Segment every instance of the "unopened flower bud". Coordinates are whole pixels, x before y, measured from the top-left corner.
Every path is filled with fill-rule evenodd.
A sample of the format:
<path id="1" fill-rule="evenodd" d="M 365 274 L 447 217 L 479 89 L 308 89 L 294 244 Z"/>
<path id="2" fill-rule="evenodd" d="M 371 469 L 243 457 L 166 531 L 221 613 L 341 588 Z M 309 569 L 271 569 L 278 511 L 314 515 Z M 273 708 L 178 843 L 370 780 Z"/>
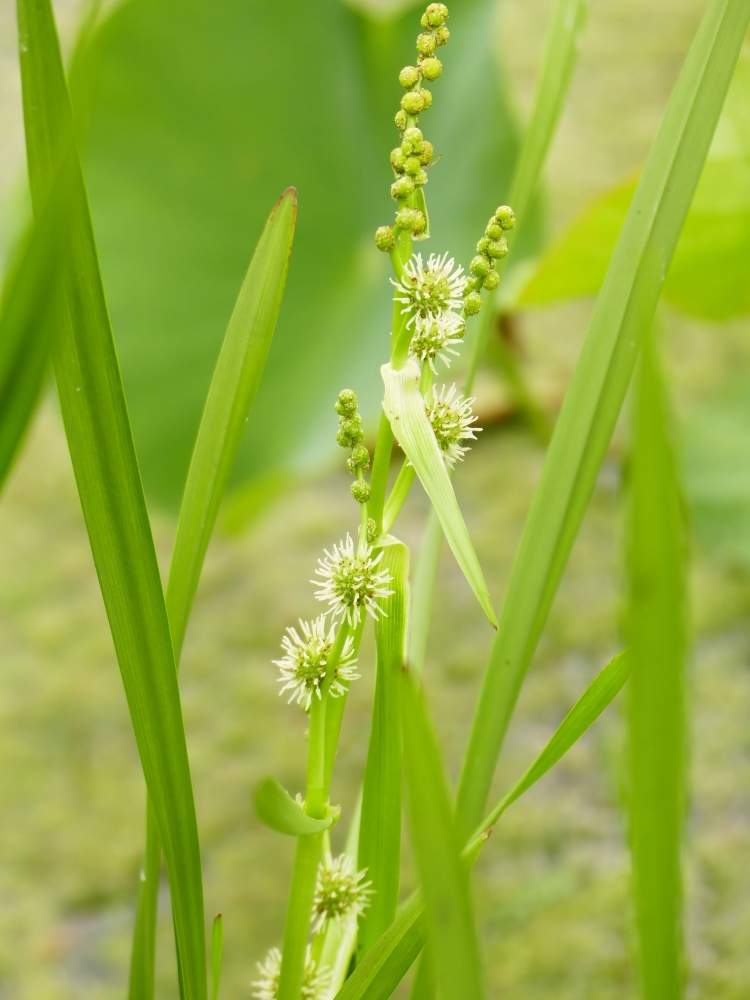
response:
<path id="1" fill-rule="evenodd" d="M 409 90 L 401 97 L 401 109 L 409 115 L 417 115 L 425 108 L 424 90 Z"/>
<path id="2" fill-rule="evenodd" d="M 413 178 L 414 184 L 419 187 L 424 186 L 427 182 L 428 178 L 428 174 L 424 169 L 420 168 Z"/>
<path id="3" fill-rule="evenodd" d="M 443 3 L 430 3 L 425 10 L 424 16 L 431 27 L 437 27 L 441 25 L 448 19 L 449 13 L 447 6 Z"/>
<path id="4" fill-rule="evenodd" d="M 472 291 L 465 297 L 464 304 L 464 314 L 466 317 L 476 315 L 481 311 L 481 295 L 476 291 Z"/>
<path id="5" fill-rule="evenodd" d="M 448 41 L 450 37 L 450 32 L 446 25 L 442 25 L 436 29 L 435 34 L 436 43 L 439 46 L 445 45 Z"/>
<path id="6" fill-rule="evenodd" d="M 422 33 L 417 36 L 416 43 L 417 51 L 424 56 L 432 56 L 436 49 L 438 43 L 434 33 Z"/>
<path id="7" fill-rule="evenodd" d="M 500 224 L 493 220 L 488 225 L 485 231 L 486 236 L 491 240 L 496 240 L 503 236 L 503 230 Z"/>
<path id="8" fill-rule="evenodd" d="M 484 278 L 490 270 L 491 265 L 485 256 L 481 254 L 479 254 L 472 259 L 469 266 L 470 272 L 479 278 Z"/>
<path id="9" fill-rule="evenodd" d="M 508 252 L 508 245 L 507 241 L 503 236 L 499 240 L 489 241 L 488 254 L 493 258 L 501 258 L 506 256 Z"/>
<path id="10" fill-rule="evenodd" d="M 424 78 L 429 81 L 434 81 L 442 74 L 443 68 L 441 61 L 435 57 L 427 57 L 420 64 L 421 71 Z"/>
<path id="11" fill-rule="evenodd" d="M 515 226 L 515 215 L 511 207 L 505 205 L 498 207 L 495 213 L 495 219 L 505 231 L 511 229 Z"/>
<path id="12" fill-rule="evenodd" d="M 396 173 L 403 173 L 405 157 L 401 147 L 396 147 L 390 151 L 390 162 L 392 167 Z"/>
<path id="13" fill-rule="evenodd" d="M 411 232 L 417 234 L 424 232 L 426 225 L 426 221 L 422 212 L 416 209 L 410 208 L 401 208 L 396 215 L 396 225 L 400 228 Z"/>
<path id="14" fill-rule="evenodd" d="M 424 143 L 423 132 L 417 126 L 410 126 L 404 132 L 402 139 L 401 149 L 404 155 L 418 154 L 423 149 Z"/>
<path id="15" fill-rule="evenodd" d="M 361 419 L 358 415 L 341 419 L 337 436 L 337 443 L 343 447 L 352 447 L 360 443 L 364 436 Z"/>
<path id="16" fill-rule="evenodd" d="M 432 105 L 432 93 L 427 89 L 423 87 L 420 92 L 422 97 L 422 103 L 423 109 L 429 109 Z"/>
<path id="17" fill-rule="evenodd" d="M 356 394 L 352 389 L 344 389 L 339 392 L 335 405 L 335 409 L 336 413 L 343 417 L 350 417 L 357 413 L 358 406 L 358 402 Z"/>
<path id="18" fill-rule="evenodd" d="M 424 139 L 420 156 L 420 160 L 423 166 L 428 166 L 432 161 L 434 154 L 434 148 L 432 143 Z"/>
<path id="19" fill-rule="evenodd" d="M 401 69 L 398 79 L 401 86 L 408 89 L 414 86 L 420 80 L 420 72 L 415 66 L 407 65 Z"/>
<path id="20" fill-rule="evenodd" d="M 384 252 L 390 252 L 395 245 L 395 235 L 391 226 L 379 226 L 375 233 L 375 243 L 377 248 Z"/>
<path id="21" fill-rule="evenodd" d="M 487 237 L 483 237 L 477 242 L 476 246 L 476 250 L 478 254 L 486 254 L 487 249 L 490 243 L 490 241 Z"/>
<path id="22" fill-rule="evenodd" d="M 479 279 L 472 275 L 471 275 L 466 279 L 465 288 L 465 292 L 467 293 L 478 290 L 482 287 L 483 282 Z"/>
<path id="23" fill-rule="evenodd" d="M 360 444 L 354 447 L 347 464 L 351 471 L 355 472 L 360 469 L 364 471 L 369 468 L 370 462 L 370 457 L 368 449 L 364 445 Z"/>
<path id="24" fill-rule="evenodd" d="M 409 176 L 402 176 L 392 183 L 390 190 L 391 197 L 397 200 L 402 200 L 407 198 L 414 192 L 415 188 L 414 182 Z"/>
<path id="25" fill-rule="evenodd" d="M 370 485 L 366 482 L 362 480 L 355 480 L 351 485 L 351 493 L 353 497 L 358 503 L 363 504 L 367 503 L 370 497 Z"/>
<path id="26" fill-rule="evenodd" d="M 394 117 L 394 123 L 397 129 L 402 131 L 406 128 L 407 124 L 407 114 L 403 109 L 399 109 L 396 113 Z"/>
<path id="27" fill-rule="evenodd" d="M 367 539 L 368 543 L 372 544 L 375 540 L 377 536 L 377 524 L 373 518 L 368 518 L 367 525 Z"/>
<path id="28" fill-rule="evenodd" d="M 497 271 L 493 269 L 484 277 L 484 286 L 487 290 L 491 291 L 498 287 L 500 281 L 500 277 Z"/>
<path id="29" fill-rule="evenodd" d="M 404 165 L 405 173 L 411 176 L 416 175 L 421 169 L 421 164 L 419 158 L 413 155 L 406 158 Z"/>

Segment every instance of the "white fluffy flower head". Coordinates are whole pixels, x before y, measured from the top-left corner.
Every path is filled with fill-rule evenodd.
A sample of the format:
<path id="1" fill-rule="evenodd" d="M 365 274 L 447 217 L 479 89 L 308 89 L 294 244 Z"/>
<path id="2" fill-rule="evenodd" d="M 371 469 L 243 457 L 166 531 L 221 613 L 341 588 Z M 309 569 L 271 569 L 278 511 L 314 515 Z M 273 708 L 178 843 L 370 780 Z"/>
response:
<path id="1" fill-rule="evenodd" d="M 461 310 L 467 280 L 462 267 L 456 267 L 454 259 L 446 252 L 442 255 L 431 254 L 425 264 L 420 253 L 415 254 L 405 265 L 400 281 L 391 280 L 397 291 L 396 300 L 402 304 L 402 314 L 408 315 L 407 325 L 413 326 L 417 317 L 428 318 L 436 318 L 446 311 L 457 312 Z"/>
<path id="2" fill-rule="evenodd" d="M 388 585 L 391 578 L 389 572 L 377 568 L 383 556 L 382 551 L 374 556 L 369 546 L 363 551 L 356 551 L 352 536 L 348 534 L 343 541 L 324 551 L 324 556 L 320 558 L 315 572 L 316 578 L 311 581 L 317 588 L 315 595 L 318 600 L 328 604 L 335 618 L 343 615 L 351 626 L 357 626 L 363 611 L 367 612 L 375 619 L 384 614 L 379 601 L 392 593 Z"/>
<path id="3" fill-rule="evenodd" d="M 314 696 L 321 697 L 321 688 L 326 676 L 330 654 L 335 642 L 337 629 L 335 622 L 327 623 L 326 615 L 321 615 L 311 621 L 299 620 L 299 631 L 294 627 L 287 628 L 281 642 L 284 653 L 283 657 L 272 662 L 279 668 L 280 695 L 290 691 L 289 703 L 296 702 L 308 711 Z M 345 693 L 350 682 L 359 678 L 352 637 L 347 637 L 330 681 L 328 690 L 332 697 L 338 697 Z"/>
<path id="4" fill-rule="evenodd" d="M 268 953 L 262 962 L 257 963 L 257 979 L 252 983 L 253 997 L 257 1000 L 277 1000 L 278 995 L 282 956 L 281 951 L 274 946 Z M 301 1000 L 323 1000 L 327 992 L 330 979 L 330 974 L 325 967 L 319 968 L 312 958 L 309 946 L 306 953 L 302 987 L 300 995 Z"/>
<path id="5" fill-rule="evenodd" d="M 458 356 L 457 346 L 462 343 L 465 327 L 464 319 L 454 312 L 446 311 L 435 317 L 416 317 L 409 352 L 421 363 L 427 362 L 433 372 L 437 374 L 436 359 L 441 361 L 449 367 L 452 358 Z"/>
<path id="6" fill-rule="evenodd" d="M 343 854 L 337 857 L 324 860 L 319 867 L 313 905 L 313 931 L 317 933 L 326 927 L 327 922 L 347 917 L 359 917 L 366 909 L 369 904 L 372 893 L 371 882 L 365 880 L 366 870 L 357 871 L 352 860 L 348 855 Z"/>
<path id="7" fill-rule="evenodd" d="M 434 387 L 426 400 L 426 411 L 447 466 L 451 469 L 469 451 L 469 447 L 461 442 L 475 439 L 481 428 L 473 426 L 477 418 L 473 413 L 472 408 L 475 401 L 474 397 L 464 397 L 459 394 L 455 384 L 441 386 L 439 390 Z"/>

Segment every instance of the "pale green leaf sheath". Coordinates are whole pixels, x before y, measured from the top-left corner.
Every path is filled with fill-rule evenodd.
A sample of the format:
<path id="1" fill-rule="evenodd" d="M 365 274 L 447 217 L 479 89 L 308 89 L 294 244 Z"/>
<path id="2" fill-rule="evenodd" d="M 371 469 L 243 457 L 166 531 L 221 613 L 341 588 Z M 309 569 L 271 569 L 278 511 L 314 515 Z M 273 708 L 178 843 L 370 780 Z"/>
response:
<path id="1" fill-rule="evenodd" d="M 389 363 L 381 367 L 385 391 L 383 407 L 396 440 L 413 466 L 419 479 L 433 506 L 455 558 L 490 623 L 496 627 L 497 621 L 487 586 L 456 497 L 445 462 L 426 412 L 424 399 L 420 390 L 420 367 L 414 359 L 410 359 L 398 370 Z"/>

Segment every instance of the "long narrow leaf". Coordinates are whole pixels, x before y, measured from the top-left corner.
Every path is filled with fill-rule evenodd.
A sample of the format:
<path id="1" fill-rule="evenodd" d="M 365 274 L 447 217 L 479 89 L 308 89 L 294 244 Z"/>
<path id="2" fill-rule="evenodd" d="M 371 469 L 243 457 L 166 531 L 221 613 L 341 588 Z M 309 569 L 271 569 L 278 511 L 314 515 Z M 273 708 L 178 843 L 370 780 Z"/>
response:
<path id="1" fill-rule="evenodd" d="M 211 1000 L 218 1000 L 220 991 L 220 987 L 223 955 L 223 919 L 222 914 L 217 914 L 213 921 L 212 930 L 211 953 Z"/>
<path id="2" fill-rule="evenodd" d="M 69 266 L 63 280 L 64 298 L 54 356 L 54 368 L 70 452 L 94 560 L 111 629 L 147 787 L 153 805 L 169 873 L 181 973 L 185 994 L 191 1000 L 204 1000 L 206 993 L 205 936 L 199 843 L 177 679 L 164 600 L 102 285 L 82 175 L 74 163 L 65 246 Z M 48 195 L 60 139 L 73 132 L 59 45 L 49 0 L 18 0 L 19 37 L 27 147 L 32 196 L 37 213 Z"/>
<path id="3" fill-rule="evenodd" d="M 447 541 L 456 560 L 487 618 L 496 627 L 497 621 L 482 570 L 472 544 L 442 455 L 425 410 L 424 401 L 419 388 L 420 374 L 418 363 L 411 358 L 401 369 L 394 369 L 389 363 L 381 367 L 385 390 L 383 406 L 396 440 L 413 466 L 440 522 Z"/>
<path id="4" fill-rule="evenodd" d="M 592 318 L 582 353 L 569 387 L 513 565 L 502 615 L 502 624 L 495 641 L 476 711 L 461 778 L 457 808 L 462 831 L 467 835 L 480 820 L 497 761 L 516 701 L 598 475 L 632 372 L 643 331 L 648 329 L 717 121 L 750 16 L 748 0 L 711 0 L 684 64 L 638 186 Z"/>
<path id="5" fill-rule="evenodd" d="M 375 624 L 377 668 L 372 724 L 363 784 L 358 865 L 366 870 L 374 890 L 372 901 L 360 924 L 360 946 L 363 954 L 394 920 L 398 901 L 400 868 L 402 777 L 401 708 L 401 673 L 405 665 L 405 642 L 408 611 L 408 588 L 409 556 L 407 547 L 400 541 L 389 539 L 383 547 L 382 567 L 390 573 L 392 594 L 382 604 L 385 614 Z"/>
<path id="6" fill-rule="evenodd" d="M 492 829 L 505 811 L 549 771 L 585 733 L 620 691 L 630 672 L 630 661 L 627 654 L 621 653 L 605 666 L 567 714 L 549 741 L 522 777 L 497 803 L 485 817 L 474 836 L 467 844 L 463 853 L 470 864 L 487 841 Z M 380 1000 L 390 996 L 422 948 L 424 937 L 421 895 L 415 894 L 401 907 L 394 922 L 370 950 L 337 995 L 337 1000 Z"/>
<path id="7" fill-rule="evenodd" d="M 322 832 L 330 828 L 336 818 L 332 815 L 324 819 L 317 819 L 307 814 L 301 804 L 294 799 L 275 778 L 266 778 L 259 783 L 254 796 L 256 813 L 263 823 L 275 831 L 289 836 L 298 837 Z"/>
<path id="8" fill-rule="evenodd" d="M 286 279 L 297 214 L 296 190 L 288 188 L 273 207 L 254 252 L 230 319 L 209 389 L 192 456 L 182 500 L 167 589 L 166 604 L 176 663 L 178 667 L 184 638 L 205 555 L 231 468 L 237 453 L 245 424 L 262 376 L 279 313 Z M 153 996 L 154 980 L 153 956 L 158 890 L 160 846 L 152 840 L 157 834 L 156 824 L 147 821 L 147 837 L 131 957 L 130 1000 L 148 1000 Z"/>
<path id="9" fill-rule="evenodd" d="M 686 652 L 685 537 L 675 458 L 669 437 L 667 403 L 652 337 L 648 339 L 642 354 L 635 401 L 631 470 L 628 552 L 629 580 L 629 634 L 633 666 L 629 715 L 630 796 L 629 809 L 635 896 L 639 932 L 641 981 L 644 1000 L 676 1000 L 683 995 L 681 844 L 685 810 L 685 656 Z"/>
<path id="10" fill-rule="evenodd" d="M 437 986 L 443 1000 L 461 1000 L 470 997 L 480 1000 L 484 995 L 479 948 L 469 888 L 468 869 L 463 860 L 447 784 L 436 739 L 428 718 L 425 704 L 410 675 L 403 672 L 404 713 L 403 738 L 411 836 L 425 904 L 427 933 Z"/>

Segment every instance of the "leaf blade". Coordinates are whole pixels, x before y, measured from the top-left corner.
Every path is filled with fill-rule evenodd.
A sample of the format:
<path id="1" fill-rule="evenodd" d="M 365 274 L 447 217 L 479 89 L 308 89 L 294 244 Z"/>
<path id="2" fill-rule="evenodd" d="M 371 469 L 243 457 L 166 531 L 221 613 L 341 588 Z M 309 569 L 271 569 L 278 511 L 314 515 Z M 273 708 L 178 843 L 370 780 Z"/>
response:
<path id="1" fill-rule="evenodd" d="M 631 376 L 642 331 L 650 322 L 705 157 L 750 17 L 750 8 L 741 0 L 711 0 L 691 46 L 650 153 L 594 311 L 582 353 L 567 392 L 514 561 L 502 615 L 502 625 L 495 640 L 476 711 L 460 780 L 457 809 L 464 833 L 468 835 L 481 818 L 495 766 L 519 692 L 588 502 Z"/>
<path id="2" fill-rule="evenodd" d="M 254 794 L 254 803 L 257 816 L 265 825 L 279 833 L 296 837 L 320 833 L 330 828 L 335 820 L 335 815 L 320 819 L 308 815 L 303 808 L 283 787 L 275 778 L 267 777 L 259 783 Z"/>

